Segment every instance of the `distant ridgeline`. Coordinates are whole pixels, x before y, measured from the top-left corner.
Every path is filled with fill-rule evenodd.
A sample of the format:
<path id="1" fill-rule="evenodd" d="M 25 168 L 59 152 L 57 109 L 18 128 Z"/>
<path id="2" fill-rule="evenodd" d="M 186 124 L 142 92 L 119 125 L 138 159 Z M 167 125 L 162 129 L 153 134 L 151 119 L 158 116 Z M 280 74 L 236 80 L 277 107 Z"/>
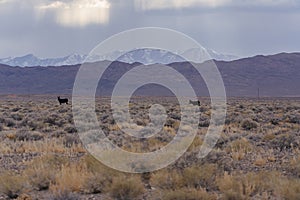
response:
<path id="1" fill-rule="evenodd" d="M 267 56 L 258 56 L 231 61 L 215 61 L 223 78 L 227 96 L 249 96 L 256 97 L 259 89 L 259 96 L 283 97 L 288 96 L 300 96 L 300 53 L 282 53 L 277 55 Z M 0 94 L 71 94 L 75 78 L 80 65 L 76 65 L 53 67 L 12 67 L 0 64 Z M 112 63 L 102 76 L 97 89 L 97 95 L 110 95 L 116 83 L 122 75 L 141 63 L 136 63 L 130 64 L 116 61 Z M 186 62 L 167 64 L 178 71 L 186 77 L 194 88 L 198 96 L 208 96 L 208 91 L 204 82 L 199 73 L 194 69 L 190 63 Z M 158 96 L 169 96 L 173 93 L 166 88 L 156 85 L 146 85 L 137 91 L 135 95 L 143 95 L 154 94 Z M 100 61 L 90 65 L 102 65 L 107 61 Z M 199 65 L 203 65 L 208 68 L 210 60 Z"/>

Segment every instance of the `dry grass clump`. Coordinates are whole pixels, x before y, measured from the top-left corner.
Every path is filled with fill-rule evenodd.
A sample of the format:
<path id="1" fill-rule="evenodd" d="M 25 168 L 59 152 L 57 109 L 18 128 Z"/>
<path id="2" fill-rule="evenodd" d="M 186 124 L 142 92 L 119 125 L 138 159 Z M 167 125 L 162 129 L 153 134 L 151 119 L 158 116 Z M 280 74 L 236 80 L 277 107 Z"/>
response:
<path id="1" fill-rule="evenodd" d="M 272 172 L 262 171 L 257 173 L 251 172 L 244 174 L 237 173 L 230 175 L 225 172 L 224 177 L 217 177 L 217 184 L 222 194 L 222 199 L 249 199 L 261 197 L 265 195 L 269 196 L 274 195 L 284 199 L 299 199 L 300 195 L 300 183 L 299 179 L 291 179 L 283 176 L 278 172 L 274 171 Z"/>
<path id="2" fill-rule="evenodd" d="M 244 119 L 241 123 L 241 127 L 245 130 L 252 130 L 257 128 L 258 127 L 258 123 L 249 118 Z"/>
<path id="3" fill-rule="evenodd" d="M 122 176 L 124 177 L 120 177 L 114 178 L 109 190 L 111 197 L 112 197 L 117 200 L 130 200 L 135 199 L 140 196 L 144 193 L 144 188 L 143 183 L 142 183 L 140 178 L 136 176 L 132 176 L 130 177 Z"/>
<path id="4" fill-rule="evenodd" d="M 278 191 L 280 195 L 283 199 L 293 200 L 297 200 L 300 199 L 300 182 L 299 178 L 295 179 L 288 179 L 286 178 L 282 180 L 278 183 Z"/>
<path id="5" fill-rule="evenodd" d="M 44 138 L 44 135 L 41 133 L 37 131 L 30 131 L 25 129 L 21 129 L 17 131 L 15 135 L 16 136 L 16 140 L 23 141 L 35 141 L 40 140 Z"/>
<path id="6" fill-rule="evenodd" d="M 85 155 L 81 160 L 85 165 L 91 176 L 87 177 L 83 185 L 84 191 L 86 193 L 100 193 L 107 192 L 108 187 L 109 188 L 113 181 L 113 177 L 118 177 L 124 174 L 122 174 L 122 173 L 112 169 L 105 166 L 93 157 L 90 155 Z"/>
<path id="7" fill-rule="evenodd" d="M 283 150 L 290 149 L 294 146 L 300 146 L 297 142 L 299 142 L 296 134 L 295 132 L 293 133 L 287 133 L 281 134 L 275 137 L 271 142 L 274 148 L 278 148 L 282 151 Z"/>
<path id="8" fill-rule="evenodd" d="M 266 142 L 268 142 L 272 140 L 276 137 L 274 134 L 275 133 L 269 133 L 263 136 L 263 140 Z"/>
<path id="9" fill-rule="evenodd" d="M 164 200 L 216 200 L 217 198 L 217 196 L 212 194 L 207 193 L 205 190 L 200 188 L 201 189 L 185 189 L 177 190 L 173 191 L 173 190 L 163 192 L 164 194 L 162 195 Z"/>
<path id="10" fill-rule="evenodd" d="M 48 156 L 39 157 L 35 159 L 29 164 L 27 168 L 24 172 L 24 178 L 25 176 L 33 189 L 38 190 L 45 190 L 49 189 L 51 183 L 54 183 L 56 178 L 57 173 L 61 170 L 61 166 L 67 163 L 69 161 L 64 157 L 63 157 L 52 155 L 46 155 Z"/>
<path id="11" fill-rule="evenodd" d="M 51 193 L 51 195 L 50 199 L 55 200 L 76 200 L 80 199 L 80 195 L 76 193 L 70 192 L 72 191 L 65 190 L 61 188 L 59 187 L 61 186 L 52 186 Z"/>
<path id="12" fill-rule="evenodd" d="M 244 175 L 240 174 L 236 175 L 229 175 L 226 171 L 223 177 L 218 177 L 217 180 L 217 184 L 219 188 L 223 195 L 223 199 L 229 199 L 227 200 L 234 199 L 245 199 L 249 198 L 257 193 L 262 185 L 261 179 L 258 179 L 258 176 L 253 173 L 251 173 Z"/>
<path id="13" fill-rule="evenodd" d="M 111 172 L 92 157 L 88 155 L 89 156 L 85 156 L 76 162 L 69 162 L 65 164 L 61 165 L 60 169 L 57 173 L 53 182 L 50 187 L 50 191 L 56 191 L 60 190 L 60 192 L 65 193 L 72 193 L 76 192 L 87 193 L 100 193 L 104 192 L 108 184 L 110 185 L 112 177 L 112 172 Z"/>
<path id="14" fill-rule="evenodd" d="M 12 199 L 16 198 L 22 194 L 28 187 L 26 180 L 23 176 L 14 174 L 15 173 L 10 172 L 7 172 L 0 174 L 0 193 L 4 194 L 8 197 Z"/>
<path id="15" fill-rule="evenodd" d="M 70 148 L 79 144 L 81 144 L 81 143 L 80 139 L 78 135 L 68 134 L 66 135 L 65 135 L 63 139 L 63 143 L 66 147 Z"/>
<path id="16" fill-rule="evenodd" d="M 252 145 L 247 139 L 243 137 L 243 138 L 236 140 L 230 143 L 226 150 L 229 153 L 231 153 L 231 157 L 235 160 L 240 160 L 244 158 L 246 154 L 251 152 L 253 150 L 253 146 Z"/>
<path id="17" fill-rule="evenodd" d="M 217 172 L 217 168 L 215 164 L 203 164 L 205 165 L 197 166 L 192 166 L 184 169 L 182 175 L 184 185 L 189 188 L 209 188 L 214 187 L 215 179 Z"/>
<path id="18" fill-rule="evenodd" d="M 207 190 L 212 191 L 216 187 L 215 183 L 215 179 L 217 175 L 217 166 L 214 164 L 204 164 L 202 165 L 195 165 L 182 169 L 184 170 L 174 169 L 163 169 L 152 174 L 150 181 L 150 185 L 156 189 L 157 193 L 154 199 L 179 200 L 186 200 L 217 199 L 217 195 L 208 193 Z"/>
<path id="19" fill-rule="evenodd" d="M 37 154 L 35 153 L 42 154 L 50 154 L 54 153 L 70 155 L 73 154 L 84 153 L 87 151 L 83 148 L 82 144 L 74 144 L 68 148 L 66 148 L 65 144 L 61 138 L 46 138 L 42 140 L 32 141 L 21 141 L 15 140 L 15 136 L 16 137 L 14 133 L 8 133 L 10 134 L 6 134 L 6 138 L 3 142 L 2 140 L 2 144 L 0 147 L 0 153 L 6 154 L 15 153 L 28 153 Z"/>
<path id="20" fill-rule="evenodd" d="M 214 164 L 203 164 L 205 165 L 196 166 L 196 165 L 185 168 L 181 171 L 182 170 L 170 169 L 163 169 L 152 174 L 150 181 L 150 185 L 155 188 L 163 194 L 162 199 L 192 199 L 190 200 L 197 199 L 216 199 L 216 196 L 210 194 L 206 192 L 206 190 L 211 191 L 216 187 L 215 183 L 215 179 L 217 175 L 217 166 Z"/>
<path id="21" fill-rule="evenodd" d="M 172 170 L 168 171 L 167 169 L 163 169 L 159 171 L 154 173 L 153 174 L 151 180 L 150 179 L 151 185 L 153 187 L 165 190 L 176 190 L 184 186 L 184 182 L 183 181 L 182 176 L 179 172 L 175 170 Z"/>
<path id="22" fill-rule="evenodd" d="M 300 176 L 300 156 L 299 152 L 300 150 L 297 150 L 298 154 L 297 156 L 293 157 L 290 163 L 293 170 L 296 175 L 298 175 L 299 178 Z"/>
<path id="23" fill-rule="evenodd" d="M 199 149 L 203 143 L 203 139 L 198 135 L 196 135 L 191 145 L 189 146 L 188 151 L 191 151 Z"/>
<path id="24" fill-rule="evenodd" d="M 99 162 L 89 155 L 84 157 L 77 161 L 71 161 L 68 157 L 62 156 L 49 155 L 34 159 L 28 164 L 28 168 L 22 174 L 24 178 L 26 178 L 32 189 L 37 191 L 44 190 L 49 190 L 53 195 L 53 199 L 73 199 L 76 193 L 84 193 L 84 194 L 109 192 L 111 188 L 110 187 L 113 182 L 113 177 L 117 178 L 121 176 L 121 174 L 100 164 Z"/>
<path id="25" fill-rule="evenodd" d="M 54 184 L 53 182 L 50 186 L 50 191 L 56 192 L 55 191 L 59 190 L 67 192 L 82 192 L 84 188 L 83 187 L 85 182 L 89 176 L 93 176 L 88 171 L 85 165 L 80 163 L 69 163 L 65 165 L 62 165 L 60 171 L 56 174 Z"/>

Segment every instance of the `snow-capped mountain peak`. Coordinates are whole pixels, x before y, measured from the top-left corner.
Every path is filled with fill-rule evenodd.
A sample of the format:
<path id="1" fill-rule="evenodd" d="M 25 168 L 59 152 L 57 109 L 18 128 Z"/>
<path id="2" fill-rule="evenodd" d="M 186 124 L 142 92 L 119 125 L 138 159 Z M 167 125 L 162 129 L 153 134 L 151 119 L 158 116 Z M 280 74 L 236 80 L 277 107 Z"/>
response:
<path id="1" fill-rule="evenodd" d="M 207 60 L 212 59 L 228 61 L 237 59 L 239 57 L 228 55 L 220 54 L 212 50 L 198 49 L 189 49 L 185 51 L 178 53 L 174 53 L 159 49 L 152 49 L 146 48 L 144 49 L 134 49 L 128 52 L 122 51 L 116 51 L 103 55 L 83 55 L 74 53 L 64 57 L 58 58 L 47 58 L 43 59 L 37 57 L 32 54 L 28 54 L 20 57 L 9 57 L 0 59 L 0 63 L 12 66 L 28 67 L 37 66 L 53 66 L 72 65 L 81 64 L 84 62 L 93 62 L 107 60 L 113 61 L 116 60 L 124 62 L 129 63 L 139 62 L 145 64 L 152 64 L 157 63 L 166 64 L 175 62 L 190 61 L 199 63 Z"/>

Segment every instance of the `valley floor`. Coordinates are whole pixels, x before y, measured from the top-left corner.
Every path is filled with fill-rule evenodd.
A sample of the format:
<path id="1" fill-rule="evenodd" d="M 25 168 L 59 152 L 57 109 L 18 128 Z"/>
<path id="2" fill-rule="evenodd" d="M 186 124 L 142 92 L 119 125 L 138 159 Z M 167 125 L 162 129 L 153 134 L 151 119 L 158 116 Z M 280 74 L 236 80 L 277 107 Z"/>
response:
<path id="1" fill-rule="evenodd" d="M 166 168 L 151 173 L 135 174 L 122 173 L 107 167 L 99 162 L 89 155 L 80 140 L 73 120 L 72 103 L 59 105 L 56 96 L 33 96 L 1 95 L 0 103 L 0 199 L 69 199 L 117 199 L 121 200 L 132 199 L 169 200 L 228 199 L 300 199 L 300 98 L 265 98 L 261 99 L 241 98 L 229 98 L 227 102 L 227 115 L 222 133 L 213 150 L 204 159 L 198 159 L 197 155 L 203 142 L 209 123 L 211 112 L 209 98 L 200 98 L 200 117 L 197 134 L 189 149 L 177 161 Z M 125 150 L 135 152 L 145 152 L 154 151 L 167 144 L 174 138 L 180 124 L 180 108 L 176 99 L 162 97 L 160 98 L 133 98 L 130 104 L 130 113 L 137 128 L 147 125 L 150 121 L 148 114 L 148 110 L 152 104 L 158 103 L 164 106 L 168 115 L 167 123 L 158 134 L 145 140 L 138 140 L 122 132 L 115 122 L 111 113 L 109 98 L 97 98 L 96 103 L 96 112 L 101 128 L 109 139 Z"/>

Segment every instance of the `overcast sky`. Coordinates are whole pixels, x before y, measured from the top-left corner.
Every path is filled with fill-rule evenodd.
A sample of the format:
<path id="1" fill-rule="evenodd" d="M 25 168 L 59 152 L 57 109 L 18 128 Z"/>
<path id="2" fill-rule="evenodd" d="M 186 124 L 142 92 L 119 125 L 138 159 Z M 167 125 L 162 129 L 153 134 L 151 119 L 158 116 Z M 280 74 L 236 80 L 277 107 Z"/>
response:
<path id="1" fill-rule="evenodd" d="M 0 0 L 0 58 L 11 56 L 19 56 L 31 53 L 43 58 L 48 57 L 60 57 L 74 53 L 87 54 L 100 42 L 112 35 L 128 29 L 149 26 L 169 28 L 182 32 L 193 38 L 205 47 L 221 53 L 231 54 L 244 57 L 259 54 L 273 54 L 281 52 L 300 52 L 300 0 L 294 0 L 62 0 L 58 1 L 50 0 Z"/>

